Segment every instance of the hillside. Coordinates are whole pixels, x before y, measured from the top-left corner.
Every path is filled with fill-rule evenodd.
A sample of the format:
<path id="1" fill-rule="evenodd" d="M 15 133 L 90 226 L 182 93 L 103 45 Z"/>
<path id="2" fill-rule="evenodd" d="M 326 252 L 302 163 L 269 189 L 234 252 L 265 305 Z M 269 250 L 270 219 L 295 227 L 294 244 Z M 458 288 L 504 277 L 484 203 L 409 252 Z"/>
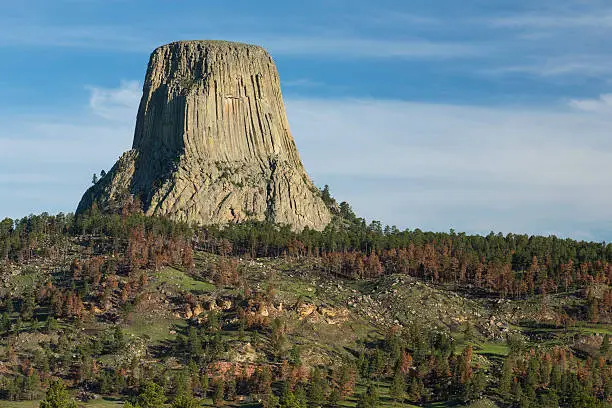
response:
<path id="1" fill-rule="evenodd" d="M 178 407 L 222 405 L 237 406 L 559 406 L 608 406 L 612 393 L 609 336 L 612 331 L 611 246 L 553 238 L 491 235 L 486 237 L 404 231 L 363 223 L 344 203 L 337 212 L 343 215 L 323 232 L 305 231 L 298 234 L 288 228 L 262 223 L 200 228 L 128 212 L 121 215 L 101 215 L 94 210 L 83 215 L 32 216 L 16 221 L 5 219 L 0 225 L 0 374 L 0 407 L 34 407 L 57 378 L 68 387 L 69 396 L 85 407 L 113 407 L 127 400 L 146 408 L 156 398 Z"/>

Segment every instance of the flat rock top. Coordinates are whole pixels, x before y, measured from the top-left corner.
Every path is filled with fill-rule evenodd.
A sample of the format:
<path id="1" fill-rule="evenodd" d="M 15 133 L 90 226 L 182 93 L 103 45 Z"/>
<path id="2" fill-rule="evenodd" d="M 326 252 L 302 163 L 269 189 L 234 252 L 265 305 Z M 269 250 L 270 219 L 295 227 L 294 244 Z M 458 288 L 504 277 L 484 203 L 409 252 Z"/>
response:
<path id="1" fill-rule="evenodd" d="M 257 45 L 221 40 L 183 40 L 181 41 L 176 41 L 159 47 L 155 49 L 154 53 L 168 48 L 173 49 L 181 48 L 186 49 L 204 49 L 227 50 L 244 50 L 268 53 L 263 47 Z"/>

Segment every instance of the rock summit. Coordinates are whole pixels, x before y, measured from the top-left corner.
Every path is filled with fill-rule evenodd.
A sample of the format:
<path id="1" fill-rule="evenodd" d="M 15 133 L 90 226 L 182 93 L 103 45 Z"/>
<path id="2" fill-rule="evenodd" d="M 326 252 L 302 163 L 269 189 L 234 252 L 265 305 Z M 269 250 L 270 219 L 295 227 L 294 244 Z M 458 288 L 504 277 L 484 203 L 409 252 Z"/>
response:
<path id="1" fill-rule="evenodd" d="M 264 220 L 291 225 L 296 231 L 307 227 L 321 231 L 330 221 L 331 215 L 305 170 L 290 131 L 282 97 L 278 72 L 270 55 L 260 46 L 218 41 L 181 41 L 158 47 L 150 57 L 137 119 L 132 149 L 124 153 L 108 173 L 85 193 L 78 206 L 77 213 L 85 211 L 95 203 L 101 211 L 116 211 L 125 200 L 138 198 L 146 215 L 168 216 L 172 219 L 207 225 L 256 220 Z"/>

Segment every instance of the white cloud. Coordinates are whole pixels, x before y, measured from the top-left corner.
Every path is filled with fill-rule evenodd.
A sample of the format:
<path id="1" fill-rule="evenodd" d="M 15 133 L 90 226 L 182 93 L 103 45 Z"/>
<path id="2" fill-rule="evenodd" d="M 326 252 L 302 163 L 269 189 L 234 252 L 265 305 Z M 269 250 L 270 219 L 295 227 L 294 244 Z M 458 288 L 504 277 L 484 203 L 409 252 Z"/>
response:
<path id="1" fill-rule="evenodd" d="M 574 108 L 583 111 L 601 113 L 612 113 L 612 94 L 602 94 L 599 98 L 595 99 L 573 99 L 569 101 L 569 105 Z"/>
<path id="2" fill-rule="evenodd" d="M 572 235 L 579 231 L 592 231 L 612 223 L 609 209 L 612 205 L 612 182 L 608 176 L 612 171 L 612 142 L 608 139 L 612 128 L 612 119 L 596 113 L 570 112 L 561 108 L 557 110 L 495 108 L 426 104 L 395 101 L 353 101 L 289 100 L 290 121 L 306 166 L 319 184 L 329 182 L 336 194 L 352 203 L 360 214 L 391 224 L 437 230 L 457 229 L 485 233 L 491 230 L 537 233 L 557 232 L 563 235 Z"/>
<path id="3" fill-rule="evenodd" d="M 99 157 L 111 153 L 116 156 L 121 153 L 121 146 L 129 148 L 134 127 L 127 125 L 120 125 L 98 121 L 90 115 L 86 115 L 82 120 L 75 120 L 73 124 L 50 121 L 48 119 L 34 116 L 26 116 L 4 119 L 8 126 L 0 130 L 0 157 L 4 164 L 27 167 L 35 164 L 42 165 L 83 164 L 99 163 Z M 18 120 L 24 121 L 19 125 Z"/>
<path id="4" fill-rule="evenodd" d="M 333 28 L 322 19 L 317 18 L 309 24 L 302 23 L 303 16 L 288 16 L 284 20 L 211 11 L 206 30 L 201 30 L 200 19 L 181 17 L 180 24 L 176 24 L 177 15 L 169 14 L 161 24 L 151 25 L 153 17 L 133 26 L 97 20 L 69 21 L 59 25 L 23 12 L 22 18 L 0 17 L 0 47 L 49 47 L 122 52 L 147 53 L 160 44 L 180 39 L 199 38 L 223 38 L 262 44 L 276 56 L 315 57 L 346 59 L 443 61 L 452 59 L 467 63 L 461 66 L 452 66 L 452 70 L 504 74 L 536 75 L 545 78 L 564 76 L 606 77 L 612 74 L 612 60 L 607 45 L 612 22 L 612 9 L 603 2 L 577 2 L 557 2 L 548 9 L 540 4 L 539 13 L 527 12 L 497 16 L 494 8 L 485 12 L 473 7 L 464 7 L 456 17 L 449 12 L 418 14 L 413 7 L 399 7 L 395 10 L 379 7 L 374 9 L 361 7 L 341 14 L 341 23 Z M 524 4 L 518 4 L 517 10 L 526 8 Z M 316 32 L 313 27 L 326 27 Z"/>
<path id="5" fill-rule="evenodd" d="M 1 117 L 3 125 L 0 129 L 0 197 L 11 198 L 0 201 L 0 216 L 21 217 L 29 213 L 74 211 L 81 196 L 90 184 L 93 172 L 97 173 L 102 169 L 109 170 L 121 153 L 129 149 L 131 145 L 138 100 L 132 97 L 131 92 L 135 87 L 134 82 L 124 82 L 116 89 L 91 88 L 91 99 L 89 105 L 84 101 L 84 109 L 51 116 L 25 114 Z"/>
<path id="6" fill-rule="evenodd" d="M 90 87 L 91 94 L 90 98 L 89 105 L 93 113 L 106 119 L 116 121 L 121 121 L 131 123 L 135 114 L 134 106 L 138 107 L 139 102 L 142 94 L 142 85 L 137 81 L 122 81 L 119 88 L 110 89 L 106 88 Z"/>
<path id="7" fill-rule="evenodd" d="M 54 182 L 58 180 L 53 176 L 48 174 L 34 173 L 14 173 L 12 174 L 0 174 L 0 184 L 37 184 L 45 182 Z"/>
<path id="8" fill-rule="evenodd" d="M 284 36 L 271 38 L 262 38 L 259 42 L 267 48 L 274 55 L 309 55 L 324 56 L 334 58 L 388 58 L 411 59 L 443 59 L 468 58 L 485 54 L 492 51 L 489 47 L 481 44 L 444 41 L 430 41 L 423 39 L 397 40 L 350 37 L 311 37 Z"/>
<path id="9" fill-rule="evenodd" d="M 549 53 L 543 52 L 538 56 L 534 56 L 530 58 L 522 58 L 527 62 L 519 65 L 511 64 L 482 69 L 478 71 L 485 74 L 525 74 L 532 75 L 544 78 L 567 77 L 569 76 L 577 78 L 607 78 L 612 75 L 612 58 L 608 55 L 592 55 L 572 54 L 568 55 L 569 50 L 566 50 L 566 55 L 554 56 Z M 553 41 L 556 39 L 548 39 Z"/>
<path id="10" fill-rule="evenodd" d="M 612 75 L 612 60 L 608 44 L 608 40 L 612 26 L 612 8 L 604 2 L 583 2 L 563 1 L 556 2 L 547 9 L 542 3 L 537 5 L 538 12 L 524 12 L 501 16 L 486 16 L 476 19 L 479 25 L 489 28 L 489 33 L 499 47 L 506 49 L 509 57 L 501 63 L 492 64 L 479 71 L 487 73 L 522 75 L 533 75 L 549 80 L 563 77 L 581 79 L 605 79 Z"/>
<path id="11" fill-rule="evenodd" d="M 139 32 L 123 26 L 97 25 L 54 25 L 22 19 L 0 19 L 0 47 L 48 47 L 90 49 L 135 52 L 148 52 L 158 43 L 154 39 Z"/>
<path id="12" fill-rule="evenodd" d="M 283 87 L 292 88 L 311 88 L 325 86 L 327 85 L 325 83 L 306 78 L 298 78 L 300 79 L 288 80 L 282 80 L 281 84 Z"/>
<path id="13" fill-rule="evenodd" d="M 398 10 L 380 10 L 380 8 L 376 7 L 372 14 L 365 18 L 362 17 L 357 20 L 360 24 L 366 23 L 387 26 L 395 24 L 418 26 L 433 27 L 438 28 L 443 22 L 440 18 L 426 15 L 422 15 L 397 11 Z"/>
<path id="14" fill-rule="evenodd" d="M 29 20 L 0 19 L 0 47 L 46 47 L 111 50 L 118 52 L 129 52 L 148 53 L 161 44 L 182 39 L 192 39 L 221 38 L 263 45 L 275 55 L 308 56 L 321 56 L 337 58 L 356 58 L 377 59 L 381 58 L 414 59 L 435 59 L 466 58 L 484 54 L 492 50 L 481 44 L 454 41 L 430 40 L 419 38 L 398 39 L 394 38 L 376 38 L 336 32 L 326 36 L 305 34 L 297 32 L 280 35 L 266 31 L 228 32 L 223 29 L 219 35 L 219 29 L 206 32 L 189 30 L 169 32 L 162 30 L 149 30 L 142 26 L 138 31 L 123 25 L 52 25 L 39 22 L 33 24 Z"/>
<path id="15" fill-rule="evenodd" d="M 497 27 L 524 28 L 551 29 L 583 28 L 600 29 L 608 29 L 612 28 L 612 12 L 609 10 L 598 10 L 590 13 L 544 14 L 524 14 L 495 18 L 488 20 L 491 25 Z"/>

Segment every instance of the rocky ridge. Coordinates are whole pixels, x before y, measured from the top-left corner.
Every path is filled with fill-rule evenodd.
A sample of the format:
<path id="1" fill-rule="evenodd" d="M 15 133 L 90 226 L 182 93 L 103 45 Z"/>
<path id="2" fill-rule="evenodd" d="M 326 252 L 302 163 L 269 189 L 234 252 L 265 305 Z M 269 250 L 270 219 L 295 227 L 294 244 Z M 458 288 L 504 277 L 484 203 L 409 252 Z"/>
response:
<path id="1" fill-rule="evenodd" d="M 250 220 L 265 220 L 290 225 L 298 231 L 305 227 L 321 230 L 331 221 L 331 215 L 302 165 L 295 143 L 291 135 L 282 97 L 278 72 L 270 55 L 262 47 L 221 41 L 181 41 L 159 47 L 151 55 L 138 114 L 132 150 L 124 153 L 108 174 L 85 193 L 76 212 L 86 211 L 95 202 L 102 211 L 116 210 L 126 199 L 137 197 L 147 215 L 168 216 L 173 219 L 204 224 L 220 224 Z"/>

